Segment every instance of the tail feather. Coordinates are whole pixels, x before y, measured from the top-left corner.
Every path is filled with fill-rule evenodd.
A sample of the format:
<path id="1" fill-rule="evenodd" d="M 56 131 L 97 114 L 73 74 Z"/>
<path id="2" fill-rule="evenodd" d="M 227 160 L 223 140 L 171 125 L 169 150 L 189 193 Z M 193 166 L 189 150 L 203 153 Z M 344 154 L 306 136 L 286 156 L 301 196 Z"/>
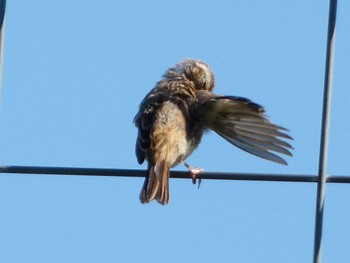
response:
<path id="1" fill-rule="evenodd" d="M 155 176 L 155 166 L 152 166 L 150 164 L 147 170 L 147 174 L 140 194 L 140 199 L 141 203 L 147 203 L 153 200 L 154 199 L 158 189 L 159 185 L 159 181 L 157 176 Z"/>
<path id="2" fill-rule="evenodd" d="M 141 203 L 147 203 L 155 199 L 160 203 L 164 205 L 168 203 L 169 199 L 169 185 L 168 181 L 169 181 L 170 166 L 167 162 L 163 161 L 154 165 L 149 165 L 148 172 L 143 185 L 140 195 L 140 199 Z"/>

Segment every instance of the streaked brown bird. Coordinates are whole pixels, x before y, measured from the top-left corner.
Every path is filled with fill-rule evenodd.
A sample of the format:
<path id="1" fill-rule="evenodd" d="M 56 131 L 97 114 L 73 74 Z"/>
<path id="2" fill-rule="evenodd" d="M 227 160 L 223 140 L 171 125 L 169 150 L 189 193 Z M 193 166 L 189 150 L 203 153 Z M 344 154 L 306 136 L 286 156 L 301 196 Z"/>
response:
<path id="1" fill-rule="evenodd" d="M 169 178 L 170 168 L 182 163 L 189 169 L 194 183 L 196 174 L 202 169 L 193 168 L 184 161 L 194 150 L 200 142 L 204 131 L 211 129 L 232 144 L 250 153 L 262 158 L 282 164 L 288 164 L 285 160 L 274 153 L 292 156 L 289 150 L 292 146 L 282 139 L 293 139 L 286 134 L 287 130 L 270 122 L 264 114 L 264 108 L 246 98 L 232 96 L 218 95 L 212 93 L 215 83 L 214 74 L 207 64 L 198 60 L 186 59 L 167 70 L 160 81 L 156 85 L 144 98 L 139 107 L 139 111 L 134 118 L 134 122 L 138 130 L 136 145 L 136 155 L 140 165 L 147 159 L 148 163 L 147 175 L 140 196 L 141 203 L 147 203 L 155 199 L 161 204 L 167 204 L 169 200 Z"/>

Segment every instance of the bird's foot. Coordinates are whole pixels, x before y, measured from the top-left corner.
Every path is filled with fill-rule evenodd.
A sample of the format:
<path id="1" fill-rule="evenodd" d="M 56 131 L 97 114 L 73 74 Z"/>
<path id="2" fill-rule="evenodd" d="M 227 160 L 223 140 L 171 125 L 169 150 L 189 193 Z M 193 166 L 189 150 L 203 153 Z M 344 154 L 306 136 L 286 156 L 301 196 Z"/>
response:
<path id="1" fill-rule="evenodd" d="M 190 165 L 189 169 L 191 176 L 193 185 L 194 184 L 196 184 L 197 176 L 198 174 L 203 172 L 205 170 L 201 168 L 195 167 L 196 168 L 192 168 Z M 201 178 L 198 178 L 198 189 L 199 189 L 201 182 Z"/>
<path id="2" fill-rule="evenodd" d="M 189 169 L 191 178 L 192 178 L 192 183 L 196 185 L 197 175 L 203 172 L 204 170 L 204 169 L 196 167 L 193 167 L 187 164 L 186 162 L 182 161 L 182 163 L 185 167 Z M 199 189 L 201 182 L 201 178 L 198 178 L 198 189 Z"/>

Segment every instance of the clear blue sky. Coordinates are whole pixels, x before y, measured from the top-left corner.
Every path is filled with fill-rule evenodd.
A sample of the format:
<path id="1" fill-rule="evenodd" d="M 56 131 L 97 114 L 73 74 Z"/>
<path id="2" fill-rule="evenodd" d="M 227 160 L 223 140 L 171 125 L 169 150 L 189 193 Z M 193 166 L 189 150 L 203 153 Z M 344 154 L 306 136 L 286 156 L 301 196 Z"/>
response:
<path id="1" fill-rule="evenodd" d="M 5 37 L 4 72 L 0 117 L 0 165 L 59 166 L 146 169 L 138 165 L 134 153 L 136 130 L 131 122 L 141 100 L 169 66 L 187 57 L 200 59 L 210 64 L 216 74 L 216 93 L 244 96 L 264 105 L 272 121 L 290 129 L 294 139 L 294 157 L 288 159 L 289 166 L 282 166 L 254 157 L 234 147 L 213 133 L 207 135 L 198 149 L 187 161 L 191 164 L 212 171 L 296 174 L 317 174 L 323 85 L 328 1 L 257 1 L 153 1 L 72 0 L 50 1 L 44 0 L 26 1 L 8 0 Z M 22 263 L 55 262 L 269 262 L 312 262 L 316 184 L 231 181 L 203 181 L 199 190 L 188 180 L 171 180 L 171 203 L 164 207 L 156 203 L 140 205 L 138 198 L 143 178 L 115 178 L 0 174 L 0 262 Z M 349 113 L 350 1 L 339 1 L 329 160 L 329 173 L 333 175 L 349 175 L 350 140 L 348 136 L 350 128 Z M 324 225 L 323 262 L 350 263 L 350 185 L 327 184 Z"/>

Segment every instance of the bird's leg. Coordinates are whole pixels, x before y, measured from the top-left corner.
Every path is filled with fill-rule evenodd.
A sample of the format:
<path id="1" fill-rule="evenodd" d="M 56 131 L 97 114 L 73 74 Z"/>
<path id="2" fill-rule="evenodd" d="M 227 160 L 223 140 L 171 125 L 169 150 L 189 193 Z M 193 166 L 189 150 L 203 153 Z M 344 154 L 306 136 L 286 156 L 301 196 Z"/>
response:
<path id="1" fill-rule="evenodd" d="M 182 159 L 181 163 L 188 169 L 189 169 L 192 180 L 192 183 L 195 184 L 196 184 L 196 181 L 197 177 L 196 179 L 197 174 L 198 174 L 204 171 L 204 169 L 196 167 L 195 168 L 191 166 L 184 161 Z M 200 186 L 201 182 L 201 178 L 199 178 L 198 181 L 198 189 Z"/>

